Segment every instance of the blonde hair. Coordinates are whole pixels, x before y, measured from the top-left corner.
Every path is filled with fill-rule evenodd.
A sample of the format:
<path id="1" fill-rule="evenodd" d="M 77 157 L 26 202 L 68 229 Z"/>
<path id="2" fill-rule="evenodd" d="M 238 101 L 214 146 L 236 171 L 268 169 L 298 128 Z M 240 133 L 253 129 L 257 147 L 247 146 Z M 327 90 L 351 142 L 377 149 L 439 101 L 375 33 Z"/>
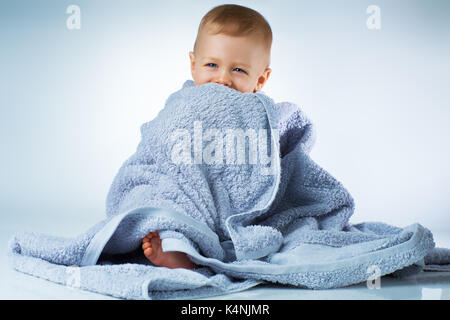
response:
<path id="1" fill-rule="evenodd" d="M 232 4 L 226 4 L 215 7 L 208 12 L 202 19 L 199 26 L 196 41 L 195 39 L 194 50 L 195 53 L 200 33 L 206 30 L 211 34 L 225 34 L 231 36 L 245 36 L 252 35 L 260 37 L 264 42 L 266 48 L 270 50 L 272 42 L 272 31 L 270 25 L 261 14 L 254 10 L 243 6 Z"/>

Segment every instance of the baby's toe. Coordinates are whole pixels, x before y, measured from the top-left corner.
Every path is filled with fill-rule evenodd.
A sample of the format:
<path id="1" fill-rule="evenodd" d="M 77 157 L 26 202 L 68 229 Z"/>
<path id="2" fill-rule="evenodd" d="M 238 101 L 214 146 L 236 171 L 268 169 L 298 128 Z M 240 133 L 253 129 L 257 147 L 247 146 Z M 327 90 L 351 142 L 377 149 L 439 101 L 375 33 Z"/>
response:
<path id="1" fill-rule="evenodd" d="M 147 258 L 148 257 L 152 254 L 153 251 L 151 247 L 147 248 L 144 250 L 144 254 Z"/>
<path id="2" fill-rule="evenodd" d="M 152 238 L 157 237 L 159 236 L 157 231 L 153 231 L 155 232 L 150 232 L 143 238 L 143 242 L 144 240 L 146 241 L 150 241 Z"/>
<path id="3" fill-rule="evenodd" d="M 150 233 L 152 239 L 154 237 L 159 237 L 158 231 L 155 231 Z"/>
<path id="4" fill-rule="evenodd" d="M 142 246 L 142 247 L 144 250 L 148 248 L 151 248 L 151 244 L 150 241 L 147 241 L 143 243 Z"/>

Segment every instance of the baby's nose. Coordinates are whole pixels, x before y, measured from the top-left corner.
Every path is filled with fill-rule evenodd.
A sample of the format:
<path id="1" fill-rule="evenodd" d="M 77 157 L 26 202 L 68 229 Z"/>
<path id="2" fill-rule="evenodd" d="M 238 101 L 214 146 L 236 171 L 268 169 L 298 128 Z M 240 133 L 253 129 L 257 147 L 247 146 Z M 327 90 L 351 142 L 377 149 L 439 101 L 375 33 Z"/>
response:
<path id="1" fill-rule="evenodd" d="M 214 81 L 215 83 L 224 85 L 228 87 L 231 87 L 232 85 L 231 81 L 227 76 L 221 75 L 223 76 L 219 77 Z"/>

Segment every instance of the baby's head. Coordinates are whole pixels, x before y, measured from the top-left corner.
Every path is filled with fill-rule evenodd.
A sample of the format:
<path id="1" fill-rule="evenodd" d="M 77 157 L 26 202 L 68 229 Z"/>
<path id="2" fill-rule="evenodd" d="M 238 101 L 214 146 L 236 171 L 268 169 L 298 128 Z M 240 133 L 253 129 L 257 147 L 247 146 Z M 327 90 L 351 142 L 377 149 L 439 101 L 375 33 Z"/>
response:
<path id="1" fill-rule="evenodd" d="M 193 51 L 189 52 L 192 76 L 194 81 L 194 85 L 198 85 L 211 82 L 225 85 L 241 92 L 249 92 L 253 93 L 262 89 L 271 72 L 270 66 L 270 53 L 272 41 L 272 32 L 270 26 L 261 14 L 249 8 L 237 5 L 221 5 L 210 10 L 201 20 Z"/>

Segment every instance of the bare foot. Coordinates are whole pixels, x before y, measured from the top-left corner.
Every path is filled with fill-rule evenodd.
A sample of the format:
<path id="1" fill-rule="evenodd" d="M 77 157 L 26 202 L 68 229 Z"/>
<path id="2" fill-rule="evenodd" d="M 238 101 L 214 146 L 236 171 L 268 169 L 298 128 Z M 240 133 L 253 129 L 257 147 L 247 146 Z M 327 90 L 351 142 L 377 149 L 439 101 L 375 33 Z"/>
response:
<path id="1" fill-rule="evenodd" d="M 171 268 L 171 269 L 178 268 L 195 269 L 195 265 L 193 263 L 185 253 L 176 251 L 164 252 L 162 251 L 161 240 L 159 236 L 158 231 L 148 233 L 142 240 L 142 248 L 147 259 L 155 265 L 157 266 Z"/>

